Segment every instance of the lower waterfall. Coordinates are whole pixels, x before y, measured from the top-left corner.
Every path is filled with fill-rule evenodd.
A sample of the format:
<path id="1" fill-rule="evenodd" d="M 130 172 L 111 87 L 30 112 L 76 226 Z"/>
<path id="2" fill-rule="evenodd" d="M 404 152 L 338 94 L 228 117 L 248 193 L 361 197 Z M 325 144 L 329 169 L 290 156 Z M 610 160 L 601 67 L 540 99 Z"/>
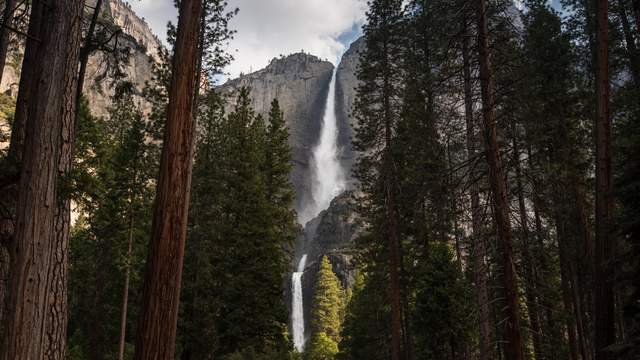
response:
<path id="1" fill-rule="evenodd" d="M 339 157 L 338 138 L 338 129 L 336 117 L 336 85 L 337 67 L 335 67 L 329 84 L 323 117 L 319 141 L 313 150 L 311 161 L 312 200 L 300 214 L 299 221 L 303 226 L 321 212 L 329 207 L 331 201 L 344 190 L 346 183 Z M 307 254 L 303 254 L 296 271 L 292 275 L 292 334 L 295 348 L 300 352 L 304 351 L 305 339 L 305 329 L 302 286 L 301 280 L 307 260 Z"/>
<path id="2" fill-rule="evenodd" d="M 294 346 L 300 352 L 304 351 L 305 339 L 304 311 L 303 306 L 302 281 L 302 277 L 306 264 L 307 254 L 304 254 L 301 258 L 298 264 L 297 271 L 292 274 L 292 327 Z"/>

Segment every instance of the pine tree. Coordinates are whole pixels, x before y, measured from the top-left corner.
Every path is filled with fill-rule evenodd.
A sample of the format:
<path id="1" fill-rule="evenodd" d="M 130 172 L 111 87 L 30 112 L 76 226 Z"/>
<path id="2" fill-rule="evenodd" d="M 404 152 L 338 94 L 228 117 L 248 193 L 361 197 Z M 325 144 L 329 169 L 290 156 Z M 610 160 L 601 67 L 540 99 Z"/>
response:
<path id="1" fill-rule="evenodd" d="M 134 323 L 131 314 L 137 314 L 137 306 L 140 296 L 138 291 L 150 221 L 150 209 L 153 192 L 152 179 L 156 178 L 150 143 L 145 143 L 148 133 L 141 113 L 134 104 L 130 93 L 121 93 L 115 97 L 107 119 L 97 119 L 88 112 L 86 103 L 82 103 L 79 127 L 80 132 L 74 178 L 74 198 L 82 215 L 82 220 L 74 227 L 70 248 L 71 274 L 72 280 L 70 290 L 71 300 L 70 333 L 72 340 L 71 346 L 94 359 L 119 357 L 120 348 L 124 351 L 132 342 L 126 331 Z"/>
<path id="2" fill-rule="evenodd" d="M 290 347 L 286 334 L 287 315 L 283 295 L 283 280 L 288 270 L 289 256 L 285 249 L 289 248 L 296 234 L 295 215 L 290 208 L 292 188 L 288 180 L 291 160 L 287 131 L 280 111 L 274 102 L 269 125 L 250 107 L 249 89 L 242 89 L 238 95 L 235 110 L 227 115 L 222 111 L 223 107 L 220 97 L 213 92 L 208 93 L 203 100 L 205 110 L 200 116 L 201 128 L 199 132 L 193 187 L 194 201 L 190 210 L 189 241 L 187 248 L 184 302 L 180 325 L 182 330 L 181 351 L 184 358 L 232 357 L 237 356 L 247 358 L 264 356 L 281 359 L 287 357 Z M 249 288 L 255 296 L 244 296 Z"/>
<path id="3" fill-rule="evenodd" d="M 399 109 L 397 105 L 398 85 L 401 81 L 400 63 L 402 31 L 400 26 L 402 20 L 401 1 L 390 0 L 371 1 L 367 18 L 368 22 L 364 27 L 366 49 L 361 55 L 357 76 L 360 82 L 357 92 L 355 112 L 358 123 L 354 145 L 356 149 L 366 155 L 360 157 L 356 166 L 356 177 L 361 181 L 363 190 L 368 197 L 367 202 L 373 203 L 376 208 L 370 210 L 375 217 L 368 219 L 373 223 L 382 225 L 384 229 L 383 238 L 387 244 L 389 280 L 389 303 L 391 307 L 391 359 L 398 360 L 402 358 L 402 324 L 400 262 L 400 249 L 396 209 L 397 183 L 392 150 L 394 133 L 398 119 Z"/>
<path id="4" fill-rule="evenodd" d="M 353 295 L 347 307 L 342 334 L 342 340 L 339 345 L 340 352 L 336 358 L 343 360 L 369 359 L 374 360 L 387 360 L 391 357 L 389 344 L 390 334 L 389 325 L 390 317 L 388 307 L 384 306 L 387 295 L 386 279 L 381 272 L 372 272 L 364 275 L 361 268 L 353 288 Z"/>
<path id="5" fill-rule="evenodd" d="M 168 106 L 162 157 L 155 205 L 153 227 L 149 250 L 145 280 L 142 313 L 138 330 L 135 355 L 135 359 L 168 358 L 174 357 L 182 270 L 187 224 L 187 214 L 193 155 L 193 135 L 195 124 L 192 115 L 196 91 L 198 39 L 200 31 L 200 18 L 202 10 L 202 0 L 183 0 L 180 5 L 180 12 Z M 180 156 L 170 156 L 170 154 L 180 154 Z"/>
<path id="6" fill-rule="evenodd" d="M 318 333 L 314 334 L 310 346 L 307 351 L 305 355 L 305 359 L 310 360 L 333 360 L 335 356 L 338 352 L 338 346 L 336 342 L 330 338 L 327 334 L 323 332 Z"/>
<path id="7" fill-rule="evenodd" d="M 79 50 L 82 3 L 75 1 L 61 1 L 56 7 L 44 9 L 42 14 L 35 10 L 30 17 L 33 21 L 41 16 L 43 27 L 30 29 L 30 34 L 41 41 L 29 43 L 37 48 L 34 62 L 23 68 L 34 75 L 27 87 L 31 87 L 31 95 L 20 99 L 28 104 L 30 110 L 24 121 L 24 144 L 14 144 L 14 151 L 22 152 L 20 172 L 17 189 L 16 226 L 11 245 L 11 268 L 6 324 L 3 337 L 2 359 L 26 358 L 43 358 L 62 359 L 66 350 L 68 241 L 70 216 L 70 202 L 63 184 L 71 169 L 75 131 L 73 94 L 77 85 L 75 73 Z M 36 0 L 32 6 L 40 11 L 42 2 Z M 33 279 L 47 279 L 39 282 Z"/>
<path id="8" fill-rule="evenodd" d="M 497 123 L 494 82 L 489 43 L 489 36 L 487 18 L 487 8 L 485 0 L 477 0 L 476 5 L 478 28 L 478 43 L 480 68 L 479 72 L 480 76 L 483 110 L 483 118 L 485 137 L 485 152 L 490 171 L 490 181 L 494 204 L 493 209 L 494 217 L 501 254 L 502 279 L 506 298 L 505 316 L 508 318 L 505 324 L 506 339 L 508 343 L 506 354 L 510 359 L 519 360 L 523 358 L 523 348 L 520 324 L 519 304 L 517 296 L 517 287 L 512 245 L 512 236 L 505 176 L 500 155 L 500 149 L 497 139 Z"/>
<path id="9" fill-rule="evenodd" d="M 468 335 L 464 318 L 468 312 L 467 304 L 468 300 L 459 270 L 455 266 L 450 249 L 445 244 L 435 243 L 430 246 L 428 257 L 418 267 L 420 272 L 417 277 L 416 292 L 416 304 L 412 315 L 414 320 L 413 324 L 416 335 L 416 356 L 420 359 L 460 359 L 463 355 L 463 349 L 457 345 L 466 343 L 465 339 Z"/>
<path id="10" fill-rule="evenodd" d="M 338 279 L 332 269 L 332 266 L 327 257 L 323 256 L 320 262 L 320 266 L 317 275 L 312 303 L 312 332 L 317 335 L 322 333 L 336 344 L 340 343 L 341 321 L 342 323 L 341 315 L 343 304 L 344 294 Z"/>

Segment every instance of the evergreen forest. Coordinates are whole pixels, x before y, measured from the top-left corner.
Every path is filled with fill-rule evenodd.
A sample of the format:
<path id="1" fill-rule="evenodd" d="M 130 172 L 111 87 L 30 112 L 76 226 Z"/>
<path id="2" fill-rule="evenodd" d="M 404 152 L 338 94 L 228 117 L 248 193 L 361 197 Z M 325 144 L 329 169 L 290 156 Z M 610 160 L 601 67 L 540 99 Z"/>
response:
<path id="1" fill-rule="evenodd" d="M 169 0 L 176 22 L 166 25 L 167 43 L 141 40 L 129 5 L 121 0 L 0 0 L 0 301 L 0 360 L 166 360 L 640 360 L 640 0 L 368 0 L 358 37 L 339 65 L 303 53 L 274 59 L 266 69 L 230 79 L 227 70 L 236 55 L 230 44 L 244 31 L 233 22 L 245 10 L 234 0 Z M 296 94 L 300 80 L 308 93 Z M 353 62 L 352 80 L 345 75 Z"/>

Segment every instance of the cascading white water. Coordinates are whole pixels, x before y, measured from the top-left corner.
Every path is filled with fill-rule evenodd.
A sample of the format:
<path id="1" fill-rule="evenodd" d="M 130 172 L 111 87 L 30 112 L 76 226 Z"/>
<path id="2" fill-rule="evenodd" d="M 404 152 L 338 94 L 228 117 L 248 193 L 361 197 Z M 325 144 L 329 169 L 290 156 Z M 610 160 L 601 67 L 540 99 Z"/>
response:
<path id="1" fill-rule="evenodd" d="M 333 71 L 326 100 L 320 137 L 318 144 L 313 150 L 311 162 L 312 164 L 312 171 L 311 175 L 312 183 L 312 201 L 306 207 L 300 215 L 300 223 L 303 225 L 328 207 L 331 201 L 344 190 L 346 181 L 343 172 L 339 159 L 338 138 L 338 131 L 336 117 L 336 103 L 335 99 L 336 89 L 336 78 L 337 66 Z"/>
<path id="2" fill-rule="evenodd" d="M 335 97 L 336 91 L 336 74 L 337 68 L 334 68 L 330 82 L 325 106 L 319 142 L 313 151 L 311 160 L 312 166 L 311 172 L 312 186 L 312 200 L 299 215 L 299 221 L 303 226 L 322 211 L 328 207 L 332 199 L 344 190 L 346 184 L 338 154 L 338 131 L 336 117 Z M 307 254 L 303 254 L 296 270 L 292 275 L 292 331 L 295 348 L 301 353 L 304 349 L 305 341 L 302 284 L 301 280 L 306 264 Z"/>
<path id="3" fill-rule="evenodd" d="M 292 328 L 294 344 L 295 348 L 300 352 L 304 351 L 305 340 L 304 327 L 305 329 L 304 319 L 302 285 L 301 280 L 306 264 L 307 254 L 304 254 L 301 258 L 298 264 L 297 271 L 293 273 L 292 278 Z"/>

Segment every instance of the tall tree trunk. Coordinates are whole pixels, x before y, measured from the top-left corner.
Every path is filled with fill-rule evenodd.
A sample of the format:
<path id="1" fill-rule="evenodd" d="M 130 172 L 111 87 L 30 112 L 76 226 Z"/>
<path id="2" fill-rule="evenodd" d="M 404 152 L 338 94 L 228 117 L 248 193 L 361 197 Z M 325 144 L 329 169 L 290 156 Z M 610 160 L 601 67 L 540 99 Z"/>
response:
<path id="1" fill-rule="evenodd" d="M 567 314 L 566 321 L 567 331 L 569 343 L 569 352 L 571 360 L 578 360 L 579 356 L 576 320 L 576 311 L 572 296 L 572 289 L 570 271 L 568 268 L 570 259 L 568 255 L 568 244 L 566 244 L 568 235 L 566 231 L 566 222 L 563 218 L 563 211 L 556 207 L 555 219 L 557 239 L 559 251 L 559 259 L 562 295 L 564 307 Z"/>
<path id="2" fill-rule="evenodd" d="M 16 167 L 15 171 L 19 174 L 24 150 L 25 132 L 29 111 L 29 104 L 33 94 L 37 88 L 36 76 L 36 72 L 39 67 L 39 62 L 38 54 L 41 44 L 40 38 L 44 33 L 43 29 L 45 9 L 45 5 L 43 0 L 36 0 L 32 2 L 29 23 L 28 36 L 26 40 L 26 47 L 21 72 L 18 95 L 16 105 L 14 119 L 12 126 L 11 140 L 8 155 L 8 157 L 12 163 Z"/>
<path id="3" fill-rule="evenodd" d="M 517 138 L 516 126 L 514 124 L 513 135 L 513 150 L 516 186 L 522 235 L 523 266 L 525 274 L 525 294 L 531 330 L 531 334 L 535 357 L 537 359 L 542 359 L 543 355 L 541 344 L 541 330 L 539 316 L 539 308 L 536 289 L 537 279 L 536 268 L 532 254 L 531 247 L 531 241 L 529 228 L 527 211 L 524 194 L 524 188 L 522 179 L 522 175 L 519 146 Z"/>
<path id="4" fill-rule="evenodd" d="M 4 69 L 6 64 L 6 59 L 8 54 L 8 50 L 10 39 L 10 30 L 13 26 L 13 19 L 17 4 L 17 0 L 5 0 L 5 8 L 3 14 L 3 19 L 2 28 L 0 28 L 0 80 L 1 82 L 4 73 Z"/>
<path id="5" fill-rule="evenodd" d="M 537 261 L 539 270 L 538 275 L 537 289 L 540 294 L 540 305 L 544 312 L 545 321 L 541 321 L 541 325 L 542 333 L 545 334 L 544 340 L 545 348 L 555 350 L 553 354 L 557 354 L 558 350 L 555 345 L 561 337 L 561 330 L 556 325 L 556 320 L 555 314 L 557 310 L 555 302 L 550 300 L 548 297 L 550 291 L 549 286 L 549 276 L 552 272 L 548 261 L 545 254 L 544 233 L 542 222 L 541 207 L 541 195 L 544 190 L 540 184 L 540 180 L 532 177 L 532 202 L 536 232 L 534 248 L 534 257 Z M 531 145 L 527 143 L 527 152 L 529 168 L 532 169 L 530 176 L 536 173 L 540 173 L 540 167 L 538 163 L 534 158 Z"/>
<path id="6" fill-rule="evenodd" d="M 391 65 L 389 61 L 389 24 L 384 24 L 382 32 L 382 53 L 383 61 L 382 68 L 384 69 L 382 85 L 382 108 L 384 112 L 383 124 L 384 128 L 383 179 L 385 195 L 385 206 L 387 221 L 387 243 L 389 254 L 390 277 L 389 282 L 389 301 L 391 309 L 391 360 L 397 360 L 405 359 L 402 353 L 403 336 L 402 331 L 401 281 L 400 276 L 400 253 L 397 229 L 396 200 L 395 196 L 396 186 L 392 150 L 392 130 L 393 120 L 391 90 L 393 85 L 389 73 Z"/>
<path id="7" fill-rule="evenodd" d="M 78 50 L 81 33 L 82 2 L 74 0 L 61 0 L 53 7 L 49 7 L 41 1 L 35 0 L 33 4 L 32 18 L 35 22 L 29 31 L 42 30 L 33 33 L 39 41 L 37 49 L 26 49 L 32 57 L 23 71 L 29 74 L 29 97 L 21 99 L 28 107 L 25 130 L 24 148 L 16 209 L 16 225 L 11 252 L 11 270 L 8 306 L 2 359 L 63 359 L 65 355 L 66 329 L 66 288 L 69 211 L 68 195 L 59 185 L 70 169 L 74 135 L 73 130 L 74 96 L 77 83 Z M 29 41 L 27 46 L 33 46 L 34 42 Z"/>
<path id="8" fill-rule="evenodd" d="M 6 306 L 10 268 L 10 250 L 13 240 L 16 211 L 17 189 L 24 149 L 25 132 L 28 112 L 28 107 L 31 94 L 36 88 L 34 81 L 37 67 L 37 55 L 40 44 L 39 38 L 41 34 L 42 18 L 44 9 L 41 1 L 34 1 L 31 8 L 28 34 L 21 72 L 18 96 L 12 126 L 12 133 L 7 157 L 9 166 L 7 173 L 0 175 L 2 179 L 2 186 L 0 190 L 3 194 L 2 205 L 7 211 L 0 219 L 0 256 L 3 261 L 0 265 L 0 332 L 1 334 L 6 323 L 3 319 L 6 312 Z"/>
<path id="9" fill-rule="evenodd" d="M 480 360 L 489 360 L 491 356 L 491 343 L 490 312 L 487 282 L 487 271 L 485 263 L 486 250 L 484 238 L 482 234 L 482 224 L 478 183 L 475 178 L 475 172 L 470 172 L 471 182 L 470 190 L 471 204 L 474 278 L 478 310 L 479 332 L 480 336 L 479 343 Z M 464 19 L 464 25 L 462 49 L 464 80 L 464 85 L 467 155 L 469 159 L 474 159 L 476 155 L 473 116 L 473 100 L 469 38 L 471 34 L 468 30 L 468 19 Z"/>
<path id="10" fill-rule="evenodd" d="M 577 235 L 583 244 L 582 251 L 575 260 L 578 266 L 576 273 L 578 282 L 580 289 L 580 294 L 577 293 L 581 311 L 581 339 L 583 342 L 583 360 L 591 360 L 593 357 L 593 343 L 590 335 L 593 322 L 593 294 L 592 289 L 594 269 L 594 244 L 588 218 L 588 207 L 585 193 L 579 184 L 580 180 L 576 175 L 572 180 L 575 194 Z"/>
<path id="11" fill-rule="evenodd" d="M 196 72 L 202 0 L 183 0 L 180 5 L 180 12 L 173 64 L 166 125 L 159 180 L 157 190 L 151 239 L 145 277 L 142 313 L 137 337 L 135 359 L 172 359 L 174 354 L 182 270 L 187 224 L 187 215 L 193 158 L 193 142 L 195 123 L 192 115 L 197 75 Z"/>
<path id="12" fill-rule="evenodd" d="M 392 352 L 391 356 L 392 360 L 402 360 L 401 349 L 402 334 L 401 327 L 401 312 L 399 268 L 399 249 L 397 235 L 397 223 L 396 214 L 394 177 L 393 170 L 393 163 L 391 151 L 391 116 L 389 108 L 390 104 L 390 96 L 387 92 L 385 96 L 385 140 L 384 171 L 386 199 L 386 207 L 388 226 L 388 242 L 390 273 L 390 290 L 392 345 Z"/>
<path id="13" fill-rule="evenodd" d="M 596 119 L 595 123 L 596 181 L 596 240 L 594 286 L 595 298 L 595 342 L 596 360 L 614 359 L 613 355 L 605 349 L 615 343 L 615 320 L 614 311 L 613 264 L 615 249 L 615 236 L 610 236 L 611 230 L 611 212 L 612 208 L 611 193 L 612 189 L 611 162 L 611 125 L 609 105 L 610 88 L 609 79 L 608 41 L 608 0 L 597 0 L 596 65 Z"/>
<path id="14" fill-rule="evenodd" d="M 129 290 L 131 266 L 131 261 L 133 240 L 134 220 L 133 208 L 132 204 L 133 200 L 132 198 L 129 210 L 128 238 L 128 242 L 125 273 L 124 285 L 122 303 L 120 327 L 119 349 L 118 354 L 118 360 L 124 360 L 124 356 L 126 332 L 128 305 Z"/>
<path id="15" fill-rule="evenodd" d="M 477 0 L 478 41 L 480 69 L 480 75 L 483 109 L 483 117 L 485 136 L 486 156 L 489 167 L 491 187 L 493 193 L 494 209 L 494 214 L 499 245 L 502 257 L 502 278 L 506 299 L 505 317 L 506 353 L 510 360 L 523 360 L 523 351 L 516 277 L 512 246 L 512 237 L 506 186 L 506 181 L 501 161 L 499 145 L 497 139 L 497 120 L 495 104 L 493 76 L 491 66 L 491 60 L 485 0 Z"/>
<path id="16" fill-rule="evenodd" d="M 636 88 L 640 88 L 640 56 L 637 49 L 634 36 L 627 15 L 625 4 L 623 0 L 618 0 L 618 14 L 622 24 L 622 27 L 626 45 L 627 55 L 629 59 L 629 66 Z"/>
<path id="17" fill-rule="evenodd" d="M 636 31 L 639 32 L 640 32 L 640 0 L 632 0 L 633 9 L 635 22 L 636 26 Z"/>

